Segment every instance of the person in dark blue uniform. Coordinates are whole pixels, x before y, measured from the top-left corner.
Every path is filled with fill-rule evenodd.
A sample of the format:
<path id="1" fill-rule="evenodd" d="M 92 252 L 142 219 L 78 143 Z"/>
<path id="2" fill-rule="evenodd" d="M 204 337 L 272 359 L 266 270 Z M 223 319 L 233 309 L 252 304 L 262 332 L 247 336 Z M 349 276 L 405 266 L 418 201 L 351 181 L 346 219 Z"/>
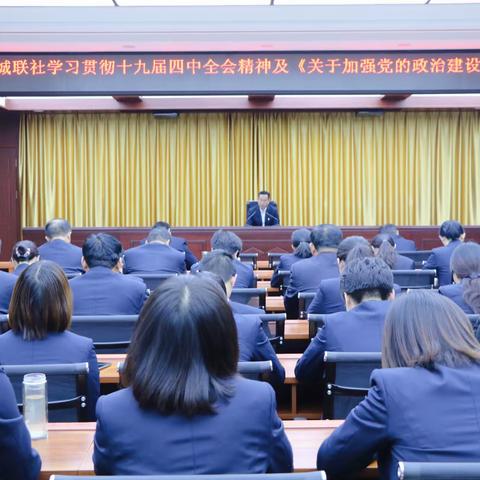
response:
<path id="1" fill-rule="evenodd" d="M 397 227 L 395 224 L 386 224 L 379 228 L 379 233 L 388 235 L 392 236 L 396 246 L 398 252 L 403 252 L 416 251 L 417 249 L 415 241 L 405 238 L 401 236 Z"/>
<path id="2" fill-rule="evenodd" d="M 257 200 L 249 209 L 247 212 L 246 226 L 264 226 L 262 227 L 279 225 L 280 221 L 277 207 L 270 202 L 270 193 L 267 191 L 260 191 Z"/>
<path id="3" fill-rule="evenodd" d="M 238 342 L 234 318 L 226 297 L 220 286 L 213 281 L 194 275 L 184 275 L 169 279 L 149 297 L 140 315 L 127 358 L 123 375 L 127 387 L 109 395 L 101 397 L 97 405 L 97 426 L 95 435 L 93 459 L 96 475 L 209 474 L 284 472 L 293 471 L 292 450 L 276 411 L 275 393 L 268 383 L 245 379 L 237 374 Z"/>
<path id="4" fill-rule="evenodd" d="M 447 298 L 427 290 L 417 290 L 396 299 L 386 317 L 382 351 L 382 369 L 373 372 L 368 396 L 351 412 L 345 421 L 320 447 L 317 457 L 317 468 L 326 471 L 328 477 L 343 478 L 356 478 L 355 473 L 367 466 L 374 458 L 378 461 L 380 478 L 384 480 L 397 480 L 398 462 L 480 462 L 478 443 L 480 436 L 480 414 L 478 402 L 480 395 L 480 345 L 474 336 L 471 324 L 459 307 Z"/>
<path id="5" fill-rule="evenodd" d="M 395 241 L 391 235 L 385 234 L 378 234 L 372 239 L 371 244 L 375 255 L 382 259 L 392 270 L 415 270 L 415 262 L 411 258 L 398 254 Z"/>

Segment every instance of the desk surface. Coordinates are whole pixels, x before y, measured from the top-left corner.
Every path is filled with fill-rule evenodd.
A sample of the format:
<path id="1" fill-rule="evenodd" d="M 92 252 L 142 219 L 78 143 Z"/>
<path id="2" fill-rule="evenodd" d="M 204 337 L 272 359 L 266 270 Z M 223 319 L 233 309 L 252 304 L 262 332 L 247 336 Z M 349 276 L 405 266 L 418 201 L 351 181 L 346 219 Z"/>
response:
<path id="1" fill-rule="evenodd" d="M 286 341 L 293 340 L 309 340 L 309 323 L 307 320 L 293 319 L 289 319 L 285 321 L 285 330 L 284 335 Z"/>
<path id="2" fill-rule="evenodd" d="M 92 455 L 93 451 L 93 440 L 95 429 L 95 423 L 61 423 L 57 424 L 49 424 L 49 435 L 48 439 L 33 441 L 33 445 L 42 457 L 42 468 L 40 480 L 47 480 L 52 474 L 79 475 L 93 475 Z M 311 421 L 284 421 L 285 430 L 292 445 L 294 457 L 294 467 L 296 471 L 307 471 L 316 469 L 316 455 L 319 446 L 342 421 L 341 420 L 323 421 L 309 420 Z M 370 477 L 376 473 L 376 465 L 372 464 L 363 474 Z"/>
<path id="3" fill-rule="evenodd" d="M 100 383 L 105 384 L 119 384 L 119 376 L 117 368 L 118 363 L 124 361 L 126 356 L 125 354 L 98 354 L 97 357 L 99 362 L 112 364 L 100 371 Z M 296 354 L 279 354 L 278 357 L 286 372 L 285 384 L 298 384 L 294 374 L 295 365 L 301 354 L 294 353 Z"/>

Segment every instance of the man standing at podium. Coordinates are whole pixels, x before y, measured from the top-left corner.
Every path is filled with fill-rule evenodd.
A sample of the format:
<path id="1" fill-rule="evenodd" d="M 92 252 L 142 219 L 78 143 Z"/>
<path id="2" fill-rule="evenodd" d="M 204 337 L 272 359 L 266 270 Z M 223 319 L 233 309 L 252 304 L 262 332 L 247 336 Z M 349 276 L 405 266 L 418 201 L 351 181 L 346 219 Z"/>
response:
<path id="1" fill-rule="evenodd" d="M 259 191 L 257 202 L 254 202 L 247 211 L 247 216 L 246 225 L 251 226 L 273 226 L 279 224 L 279 217 L 278 210 L 275 203 L 270 201 L 270 193 L 267 191 Z"/>

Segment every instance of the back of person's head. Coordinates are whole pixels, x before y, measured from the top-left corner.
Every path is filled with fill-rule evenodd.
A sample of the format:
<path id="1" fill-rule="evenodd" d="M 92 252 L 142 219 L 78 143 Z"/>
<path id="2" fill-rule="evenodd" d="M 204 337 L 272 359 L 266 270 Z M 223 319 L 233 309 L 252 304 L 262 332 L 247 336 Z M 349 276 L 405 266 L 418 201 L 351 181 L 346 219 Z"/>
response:
<path id="1" fill-rule="evenodd" d="M 39 252 L 37 247 L 35 243 L 31 241 L 27 240 L 23 240 L 16 243 L 13 248 L 11 257 L 15 262 L 19 263 L 28 263 L 35 259 L 39 257 Z"/>
<path id="2" fill-rule="evenodd" d="M 292 245 L 294 248 L 294 255 L 300 258 L 308 258 L 312 256 L 309 244 L 310 244 L 310 237 L 311 233 L 309 229 L 303 228 L 293 231 L 291 238 Z"/>
<path id="3" fill-rule="evenodd" d="M 454 241 L 460 239 L 465 233 L 464 229 L 461 223 L 457 221 L 453 220 L 449 220 L 442 223 L 440 227 L 439 232 L 440 237 L 446 238 L 447 240 Z"/>
<path id="4" fill-rule="evenodd" d="M 199 271 L 194 271 L 192 274 L 204 279 L 210 281 L 219 285 L 224 293 L 227 295 L 227 291 L 225 282 L 224 281 L 218 274 L 208 271 L 203 271 L 197 270 Z"/>
<path id="5" fill-rule="evenodd" d="M 240 238 L 234 233 L 230 231 L 224 230 L 217 230 L 213 235 L 211 239 L 211 250 L 222 250 L 226 251 L 229 255 L 235 256 L 242 251 L 242 242 Z"/>
<path id="6" fill-rule="evenodd" d="M 339 227 L 335 225 L 331 224 L 322 224 L 315 227 L 311 232 L 310 241 L 313 245 L 317 251 L 323 248 L 337 248 L 342 239 L 342 233 Z"/>
<path id="7" fill-rule="evenodd" d="M 398 298 L 393 302 L 386 317 L 382 350 L 382 364 L 383 368 L 414 367 L 418 366 L 431 369 L 438 365 L 443 365 L 449 367 L 456 367 L 480 361 L 480 346 L 474 335 L 471 323 L 462 310 L 448 298 L 428 290 L 414 290 Z"/>
<path id="8" fill-rule="evenodd" d="M 468 242 L 458 246 L 453 252 L 450 261 L 451 269 L 458 279 L 462 280 L 463 288 L 463 297 L 465 301 L 472 309 L 476 314 L 480 314 L 480 245 L 473 242 Z"/>
<path id="9" fill-rule="evenodd" d="M 236 326 L 231 308 L 223 291 L 217 283 L 199 275 L 182 275 L 165 281 L 160 289 L 154 290 L 141 311 L 127 356 L 125 371 L 125 380 L 132 388 L 134 396 L 142 408 L 152 409 L 164 414 L 183 414 L 188 416 L 214 412 L 214 402 L 227 398 L 233 394 L 231 379 L 236 373 L 239 352 Z"/>
<path id="10" fill-rule="evenodd" d="M 71 226 L 68 221 L 64 219 L 57 218 L 51 220 L 46 224 L 45 229 L 45 234 L 48 240 L 52 240 L 58 238 L 66 238 L 71 234 L 72 230 Z"/>
<path id="11" fill-rule="evenodd" d="M 111 235 L 103 233 L 89 235 L 82 246 L 82 251 L 83 257 L 88 267 L 92 268 L 100 266 L 106 267 L 112 269 L 116 266 L 120 259 L 123 251 L 122 246 L 118 239 Z"/>
<path id="12" fill-rule="evenodd" d="M 369 248 L 369 243 L 364 237 L 360 236 L 351 236 L 342 240 L 338 246 L 337 253 L 337 260 L 345 262 L 350 251 L 355 247 L 361 245 L 365 246 Z"/>
<path id="13" fill-rule="evenodd" d="M 198 272 L 210 272 L 220 277 L 224 283 L 229 282 L 235 276 L 236 272 L 232 256 L 224 250 L 211 250 L 213 251 L 204 253 L 202 258 L 198 265 Z"/>
<path id="14" fill-rule="evenodd" d="M 155 242 L 166 243 L 170 242 L 171 238 L 171 234 L 169 229 L 163 226 L 164 227 L 156 227 L 151 230 L 148 235 L 147 239 L 147 243 L 153 243 Z"/>
<path id="15" fill-rule="evenodd" d="M 158 221 L 153 225 L 152 229 L 159 228 L 165 228 L 168 230 L 172 229 L 171 228 L 171 226 L 168 222 L 162 221 Z"/>
<path id="16" fill-rule="evenodd" d="M 396 225 L 394 224 L 384 224 L 384 225 L 380 227 L 379 232 L 380 234 L 384 234 L 394 236 L 398 234 L 398 229 Z"/>
<path id="17" fill-rule="evenodd" d="M 361 259 L 374 257 L 373 251 L 370 245 L 367 241 L 366 244 L 358 244 L 349 251 L 345 260 L 346 264 L 356 260 L 361 260 Z"/>
<path id="18" fill-rule="evenodd" d="M 351 297 L 357 305 L 366 299 L 376 299 L 387 300 L 391 294 L 393 289 L 393 275 L 389 267 L 380 259 L 376 257 L 364 258 L 348 261 L 341 277 L 341 288 L 345 293 Z"/>
<path id="19" fill-rule="evenodd" d="M 68 281 L 63 271 L 56 263 L 49 261 L 40 261 L 33 264 L 20 275 L 16 283 L 12 296 L 9 309 L 9 325 L 13 331 L 20 334 L 27 340 L 42 339 L 49 333 L 63 332 L 70 327 L 72 311 L 72 296 Z"/>
<path id="20" fill-rule="evenodd" d="M 395 242 L 393 238 L 390 234 L 378 234 L 372 239 L 371 244 L 374 249 L 375 254 L 380 258 L 391 268 L 393 268 L 396 262 L 397 258 L 396 246 Z"/>

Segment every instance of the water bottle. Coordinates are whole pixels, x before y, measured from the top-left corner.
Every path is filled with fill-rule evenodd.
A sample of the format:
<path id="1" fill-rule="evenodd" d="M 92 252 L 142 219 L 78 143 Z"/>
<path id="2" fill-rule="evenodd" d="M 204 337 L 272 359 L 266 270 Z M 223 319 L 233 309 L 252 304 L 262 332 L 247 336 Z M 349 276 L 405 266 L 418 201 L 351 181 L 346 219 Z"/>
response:
<path id="1" fill-rule="evenodd" d="M 23 409 L 24 419 L 30 434 L 32 440 L 47 438 L 48 434 L 47 405 L 47 392 L 46 385 L 47 383 L 45 374 L 39 373 L 33 373 L 24 375 L 23 382 Z"/>

